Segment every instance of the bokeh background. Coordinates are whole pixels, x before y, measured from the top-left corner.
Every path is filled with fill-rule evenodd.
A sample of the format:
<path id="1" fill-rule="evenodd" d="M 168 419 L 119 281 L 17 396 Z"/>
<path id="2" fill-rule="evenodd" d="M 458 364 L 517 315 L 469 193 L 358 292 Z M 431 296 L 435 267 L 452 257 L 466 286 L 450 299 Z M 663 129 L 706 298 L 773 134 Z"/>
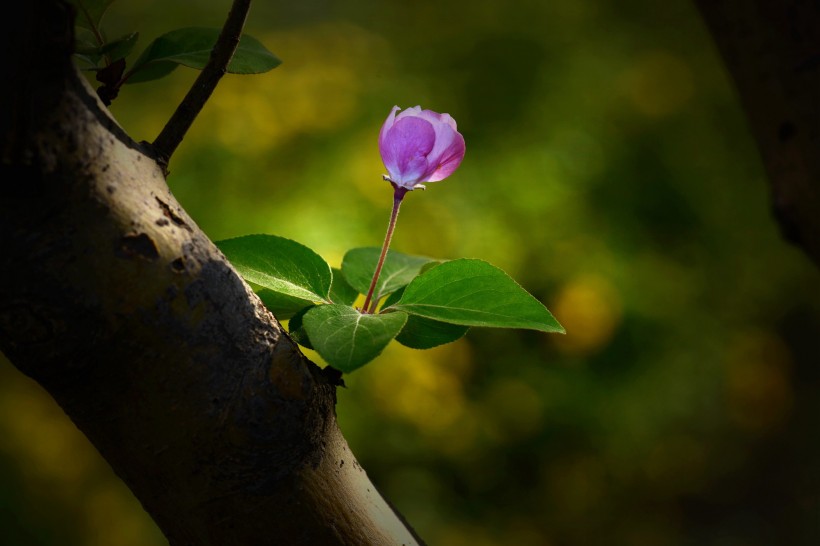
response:
<path id="1" fill-rule="evenodd" d="M 480 257 L 504 269 L 549 306 L 568 331 L 566 336 L 475 329 L 457 343 L 421 353 L 393 343 L 378 360 L 349 376 L 337 404 L 341 427 L 368 474 L 431 545 L 820 545 L 820 356 L 820 275 L 800 252 L 782 242 L 768 211 L 767 183 L 735 97 L 698 14 L 686 0 L 506 0 L 336 1 L 256 2 L 247 29 L 283 59 L 284 65 L 264 76 L 226 76 L 171 164 L 170 188 L 213 240 L 252 233 L 271 233 L 297 239 L 337 266 L 347 248 L 380 245 L 391 204 L 376 144 L 378 129 L 392 106 L 422 106 L 454 115 L 467 142 L 466 161 L 453 177 L 406 198 L 393 246 L 396 250 L 442 258 Z M 138 503 L 50 399 L 5 361 L 0 362 L 0 543 L 11 545 L 146 546 L 167 544 Z M 112 36 L 140 29 L 142 45 L 162 33 L 183 26 L 220 26 L 228 0 L 119 1 L 104 19 Z M 136 140 L 153 140 L 196 74 L 181 68 L 166 80 L 127 87 L 111 110 Z"/>

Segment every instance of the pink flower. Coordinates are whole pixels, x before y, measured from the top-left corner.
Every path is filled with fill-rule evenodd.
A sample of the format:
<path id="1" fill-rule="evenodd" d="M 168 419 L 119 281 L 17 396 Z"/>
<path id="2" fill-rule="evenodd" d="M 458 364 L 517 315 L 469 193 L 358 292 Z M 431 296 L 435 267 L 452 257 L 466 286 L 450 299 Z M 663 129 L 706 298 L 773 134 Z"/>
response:
<path id="1" fill-rule="evenodd" d="M 397 114 L 400 108 L 395 105 L 381 129 L 379 137 L 379 148 L 383 162 L 389 173 L 389 177 L 384 177 L 396 186 L 409 190 L 424 188 L 423 183 L 440 181 L 452 174 L 460 164 L 465 154 L 465 144 L 463 136 L 458 132 L 455 120 L 449 114 L 439 114 L 430 110 L 423 110 L 418 106 L 407 109 Z"/>

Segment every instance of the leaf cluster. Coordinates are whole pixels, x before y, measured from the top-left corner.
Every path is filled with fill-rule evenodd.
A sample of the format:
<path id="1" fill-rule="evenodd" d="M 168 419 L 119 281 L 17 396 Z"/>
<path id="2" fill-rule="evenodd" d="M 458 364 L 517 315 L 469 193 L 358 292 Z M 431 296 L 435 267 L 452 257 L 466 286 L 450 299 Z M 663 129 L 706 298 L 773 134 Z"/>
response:
<path id="1" fill-rule="evenodd" d="M 303 346 L 314 349 L 332 366 L 344 372 L 350 372 L 370 362 L 394 339 L 406 346 L 417 349 L 427 349 L 459 339 L 472 327 L 526 328 L 547 332 L 564 332 L 563 328 L 542 303 L 531 295 L 500 269 L 482 260 L 466 259 L 443 261 L 389 251 L 375 290 L 377 305 L 368 311 L 354 306 L 367 291 L 379 258 L 380 248 L 354 248 L 345 254 L 340 269 L 331 268 L 316 252 L 294 241 L 273 235 L 249 235 L 217 242 L 218 246 L 246 281 L 252 285 L 265 305 L 280 319 L 290 319 L 289 330 L 292 337 Z"/>
<path id="2" fill-rule="evenodd" d="M 205 67 L 220 33 L 218 28 L 191 27 L 174 30 L 162 35 L 150 42 L 129 66 L 126 59 L 134 50 L 139 38 L 139 32 L 133 32 L 110 40 L 102 25 L 103 16 L 114 0 L 70 0 L 77 13 L 76 22 L 75 55 L 81 61 L 84 70 L 93 71 L 101 85 L 97 91 L 104 103 L 109 104 L 117 95 L 122 85 L 151 81 L 168 75 L 181 65 L 200 70 Z M 254 74 L 266 72 L 281 64 L 281 60 L 272 53 L 260 42 L 251 36 L 243 34 L 226 72 L 238 74 Z"/>

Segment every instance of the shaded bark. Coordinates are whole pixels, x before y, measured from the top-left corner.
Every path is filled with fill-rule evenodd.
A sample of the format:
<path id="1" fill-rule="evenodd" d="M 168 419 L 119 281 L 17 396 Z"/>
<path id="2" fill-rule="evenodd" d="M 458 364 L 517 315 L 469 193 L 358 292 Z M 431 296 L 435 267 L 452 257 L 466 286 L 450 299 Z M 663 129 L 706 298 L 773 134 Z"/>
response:
<path id="1" fill-rule="evenodd" d="M 820 266 L 820 2 L 806 0 L 695 0 L 709 28 L 734 82 L 762 156 L 770 184 L 773 213 L 785 238 L 803 249 L 816 264 Z"/>
<path id="2" fill-rule="evenodd" d="M 0 348 L 17 368 L 41 384 L 96 446 L 174 545 L 275 544 L 416 544 L 416 539 L 379 495 L 350 452 L 335 423 L 335 387 L 331 378 L 303 356 L 290 338 L 170 194 L 162 170 L 148 148 L 131 140 L 110 116 L 71 64 L 72 17 L 65 3 L 37 0 L 28 3 L 19 18 L 5 18 L 2 45 L 20 55 L 2 85 L 0 109 L 3 197 L 0 201 L 0 258 L 4 281 L 0 286 Z"/>

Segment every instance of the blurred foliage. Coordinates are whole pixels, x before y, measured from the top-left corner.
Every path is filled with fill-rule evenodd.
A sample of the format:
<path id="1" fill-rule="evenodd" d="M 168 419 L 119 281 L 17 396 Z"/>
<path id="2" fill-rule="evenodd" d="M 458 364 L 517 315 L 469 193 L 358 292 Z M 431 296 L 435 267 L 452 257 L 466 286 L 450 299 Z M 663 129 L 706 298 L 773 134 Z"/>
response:
<path id="1" fill-rule="evenodd" d="M 807 545 L 820 543 L 820 400 L 818 273 L 800 252 L 782 242 L 768 211 L 766 181 L 735 97 L 697 14 L 687 1 L 521 0 L 453 0 L 329 2 L 256 2 L 247 29 L 285 61 L 278 70 L 260 77 L 226 77 L 171 164 L 170 188 L 213 240 L 251 233 L 274 233 L 301 241 L 337 265 L 348 248 L 380 244 L 391 202 L 376 145 L 378 129 L 392 106 L 420 105 L 454 115 L 467 141 L 467 157 L 454 177 L 407 197 L 393 244 L 398 251 L 443 258 L 480 257 L 502 268 L 545 302 L 569 331 L 565 337 L 529 332 L 476 330 L 454 344 L 419 353 L 393 343 L 379 361 L 348 377 L 338 405 L 340 425 L 367 472 L 429 542 L 440 546 L 529 545 Z M 6 363 L 0 366 L 0 524 L 5 544 L 147 545 L 165 543 L 143 512 L 53 403 Z M 228 2 L 122 2 L 105 15 L 113 36 L 137 30 L 148 40 L 178 26 L 220 24 Z M 152 141 L 196 74 L 180 71 L 165 81 L 125 88 L 112 111 L 134 138 Z"/>

